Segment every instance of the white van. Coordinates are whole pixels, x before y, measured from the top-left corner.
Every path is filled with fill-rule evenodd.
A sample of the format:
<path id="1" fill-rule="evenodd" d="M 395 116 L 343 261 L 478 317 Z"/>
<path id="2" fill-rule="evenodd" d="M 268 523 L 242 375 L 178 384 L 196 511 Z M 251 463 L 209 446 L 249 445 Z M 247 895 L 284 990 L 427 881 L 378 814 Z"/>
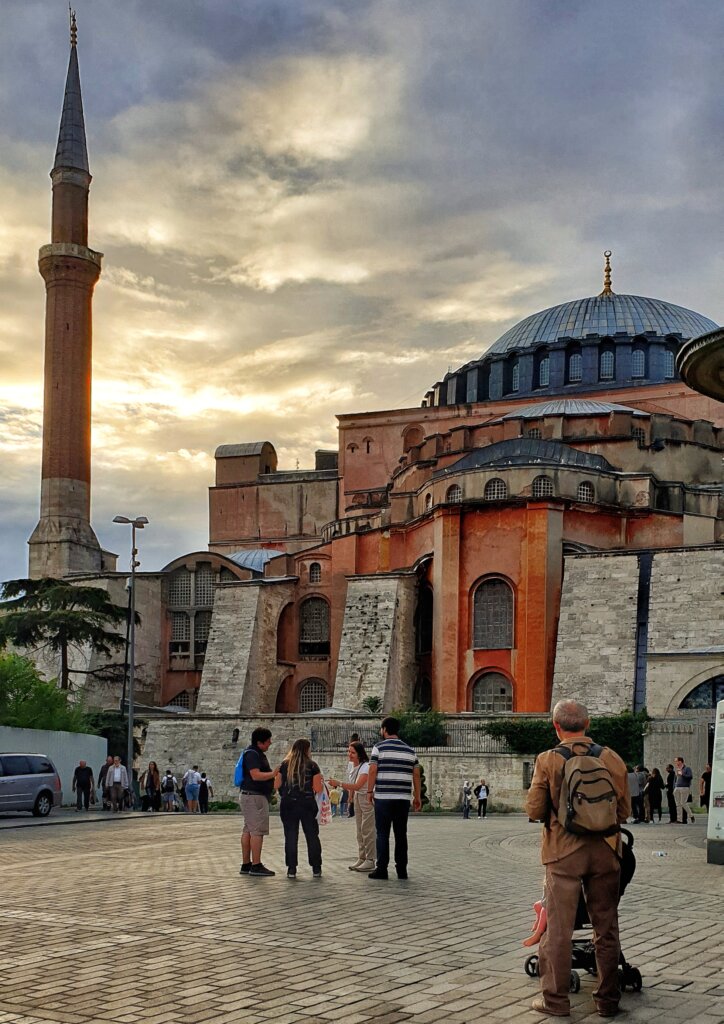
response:
<path id="1" fill-rule="evenodd" d="M 11 811 L 30 811 L 35 816 L 46 817 L 54 807 L 62 806 L 62 786 L 60 778 L 51 760 L 46 755 L 29 753 L 1 753 L 0 758 L 0 812 Z"/>

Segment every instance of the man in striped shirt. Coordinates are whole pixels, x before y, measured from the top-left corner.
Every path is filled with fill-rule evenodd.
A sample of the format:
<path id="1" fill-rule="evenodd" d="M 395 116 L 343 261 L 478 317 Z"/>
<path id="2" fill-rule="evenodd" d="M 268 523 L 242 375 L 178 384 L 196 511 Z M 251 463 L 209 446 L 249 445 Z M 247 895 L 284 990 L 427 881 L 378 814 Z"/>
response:
<path id="1" fill-rule="evenodd" d="M 414 750 L 398 737 L 400 722 L 392 717 L 386 717 L 381 724 L 382 741 L 374 746 L 371 754 L 368 781 L 368 795 L 374 800 L 376 833 L 376 869 L 367 876 L 376 880 L 388 878 L 388 868 L 390 853 L 390 829 L 395 833 L 395 864 L 398 878 L 407 879 L 408 846 L 407 841 L 407 824 L 411 800 L 415 811 L 421 810 L 421 782 L 420 767 Z"/>

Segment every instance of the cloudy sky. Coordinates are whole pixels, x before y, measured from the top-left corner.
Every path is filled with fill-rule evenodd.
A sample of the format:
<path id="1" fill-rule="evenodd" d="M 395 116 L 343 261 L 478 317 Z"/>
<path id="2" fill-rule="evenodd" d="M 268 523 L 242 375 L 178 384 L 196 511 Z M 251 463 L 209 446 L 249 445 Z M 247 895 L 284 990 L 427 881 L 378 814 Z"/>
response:
<path id="1" fill-rule="evenodd" d="M 669 299 L 723 322 L 724 6 L 705 0 L 504 0 L 77 0 L 80 64 L 92 174 L 90 246 L 106 253 L 94 305 L 93 524 L 104 546 L 126 553 L 128 538 L 109 522 L 116 513 L 150 517 L 142 542 L 143 569 L 159 568 L 177 554 L 207 546 L 207 488 L 213 481 L 213 452 L 217 444 L 269 438 L 279 451 L 281 468 L 312 466 L 314 448 L 336 445 L 335 413 L 417 405 L 426 389 L 452 367 L 482 352 L 515 321 L 540 308 L 600 291 L 603 249 L 614 249 L 614 290 Z M 45 288 L 37 270 L 37 248 L 49 240 L 50 169 L 55 147 L 68 55 L 66 0 L 3 0 L 4 52 L 0 76 L 0 580 L 25 574 L 28 537 L 38 519 Z"/>

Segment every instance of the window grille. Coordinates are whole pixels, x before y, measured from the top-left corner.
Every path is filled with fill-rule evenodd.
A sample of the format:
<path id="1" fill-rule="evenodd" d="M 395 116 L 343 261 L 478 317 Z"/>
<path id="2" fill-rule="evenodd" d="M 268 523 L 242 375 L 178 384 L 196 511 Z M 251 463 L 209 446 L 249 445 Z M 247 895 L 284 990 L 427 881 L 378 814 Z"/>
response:
<path id="1" fill-rule="evenodd" d="M 633 427 L 631 433 L 632 437 L 637 441 L 639 447 L 644 447 L 646 443 L 646 434 L 644 429 L 639 427 Z"/>
<path id="2" fill-rule="evenodd" d="M 550 374 L 550 361 L 548 356 L 542 358 L 539 365 L 538 376 L 538 385 L 541 387 L 545 387 L 549 386 Z"/>
<path id="3" fill-rule="evenodd" d="M 526 437 L 534 439 L 541 439 L 542 435 L 540 428 L 530 428 L 526 433 Z"/>
<path id="4" fill-rule="evenodd" d="M 492 501 L 499 500 L 505 500 L 507 497 L 507 486 L 504 480 L 497 478 L 493 478 L 486 483 L 484 490 L 484 499 Z"/>
<path id="5" fill-rule="evenodd" d="M 320 710 L 329 706 L 328 692 L 324 681 L 313 679 L 307 681 L 302 687 L 299 694 L 299 709 L 300 713 L 308 713 Z"/>
<path id="6" fill-rule="evenodd" d="M 191 573 L 183 567 L 172 574 L 169 584 L 169 604 L 177 606 L 191 606 Z"/>
<path id="7" fill-rule="evenodd" d="M 484 675 L 475 682 L 473 689 L 473 712 L 481 714 L 498 714 L 511 712 L 513 707 L 512 692 L 512 686 L 504 675 L 491 672 Z"/>
<path id="8" fill-rule="evenodd" d="M 458 485 L 452 485 L 447 492 L 446 499 L 448 503 L 458 503 L 462 501 L 462 488 Z"/>
<path id="9" fill-rule="evenodd" d="M 589 482 L 585 481 L 578 485 L 577 492 L 577 501 L 582 502 L 589 503 L 594 501 L 595 494 L 593 485 Z"/>
<path id="10" fill-rule="evenodd" d="M 474 593 L 473 626 L 473 647 L 477 649 L 504 649 L 513 647 L 513 591 L 507 583 L 499 579 L 493 579 L 482 582 Z"/>
<path id="11" fill-rule="evenodd" d="M 673 350 L 667 348 L 664 353 L 664 376 L 667 378 L 674 378 L 675 374 L 675 356 Z"/>
<path id="12" fill-rule="evenodd" d="M 314 562 L 310 564 L 309 573 L 309 577 L 310 583 L 319 583 L 321 580 L 321 564 Z"/>
<path id="13" fill-rule="evenodd" d="M 545 475 L 541 475 L 534 479 L 532 487 L 532 494 L 534 498 L 540 498 L 549 497 L 554 494 L 553 480 Z"/>
<path id="14" fill-rule="evenodd" d="M 614 378 L 614 352 L 610 350 L 604 350 L 600 355 L 600 359 L 599 376 L 601 380 L 610 380 Z"/>
<path id="15" fill-rule="evenodd" d="M 200 606 L 211 606 L 213 602 L 214 574 L 210 565 L 206 564 L 200 564 L 196 566 L 195 577 L 195 605 Z"/>
<path id="16" fill-rule="evenodd" d="M 190 638 L 190 618 L 186 613 L 180 612 L 174 612 L 172 615 L 172 620 L 171 637 L 172 641 L 188 641 Z"/>
<path id="17" fill-rule="evenodd" d="M 645 378 L 645 363 L 646 359 L 644 349 L 638 348 L 633 350 L 632 354 L 631 373 L 632 378 Z"/>
<path id="18" fill-rule="evenodd" d="M 300 609 L 300 654 L 317 654 L 324 655 L 329 654 L 329 607 L 326 601 L 321 598 L 311 597 L 303 602 Z"/>
<path id="19" fill-rule="evenodd" d="M 519 363 L 516 359 L 512 366 L 511 373 L 511 391 L 516 393 L 519 389 L 520 383 L 520 370 Z"/>
<path id="20" fill-rule="evenodd" d="M 568 374 L 569 383 L 578 382 L 582 380 L 582 353 L 574 352 L 569 355 Z"/>
<path id="21" fill-rule="evenodd" d="M 194 639 L 195 655 L 201 655 L 205 654 L 210 632 L 211 618 L 211 611 L 201 611 L 196 613 L 194 620 Z"/>
<path id="22" fill-rule="evenodd" d="M 190 709 L 191 705 L 191 694 L 187 691 L 182 691 L 177 694 L 167 703 L 166 707 L 177 707 Z"/>

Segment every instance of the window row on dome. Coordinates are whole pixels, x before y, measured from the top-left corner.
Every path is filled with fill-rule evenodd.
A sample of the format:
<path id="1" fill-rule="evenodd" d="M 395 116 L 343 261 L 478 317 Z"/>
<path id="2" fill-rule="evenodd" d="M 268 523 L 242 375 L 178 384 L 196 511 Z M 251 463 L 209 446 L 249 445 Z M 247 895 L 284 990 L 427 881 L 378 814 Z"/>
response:
<path id="1" fill-rule="evenodd" d="M 540 474 L 533 479 L 530 492 L 533 498 L 560 497 L 573 497 L 565 493 L 557 495 L 553 479 L 545 474 Z M 507 500 L 510 495 L 506 479 L 495 477 L 486 481 L 483 490 L 483 500 L 492 502 Z M 575 500 L 579 502 L 595 502 L 595 487 L 590 481 L 583 481 L 577 485 Z M 462 487 L 458 484 L 452 484 L 445 492 L 445 504 L 456 504 L 463 501 L 464 495 Z M 425 511 L 430 511 L 433 506 L 433 495 L 429 490 L 425 497 Z"/>
<path id="2" fill-rule="evenodd" d="M 545 389 L 616 382 L 620 384 L 631 384 L 637 381 L 662 382 L 676 378 L 675 359 L 679 344 L 676 340 L 652 340 L 643 338 L 623 341 L 605 338 L 593 344 L 573 342 L 562 348 L 541 348 L 533 352 L 512 353 L 506 357 L 491 357 L 455 374 L 437 386 L 428 396 L 430 405 L 451 405 L 496 400 L 510 394 L 531 393 Z"/>

